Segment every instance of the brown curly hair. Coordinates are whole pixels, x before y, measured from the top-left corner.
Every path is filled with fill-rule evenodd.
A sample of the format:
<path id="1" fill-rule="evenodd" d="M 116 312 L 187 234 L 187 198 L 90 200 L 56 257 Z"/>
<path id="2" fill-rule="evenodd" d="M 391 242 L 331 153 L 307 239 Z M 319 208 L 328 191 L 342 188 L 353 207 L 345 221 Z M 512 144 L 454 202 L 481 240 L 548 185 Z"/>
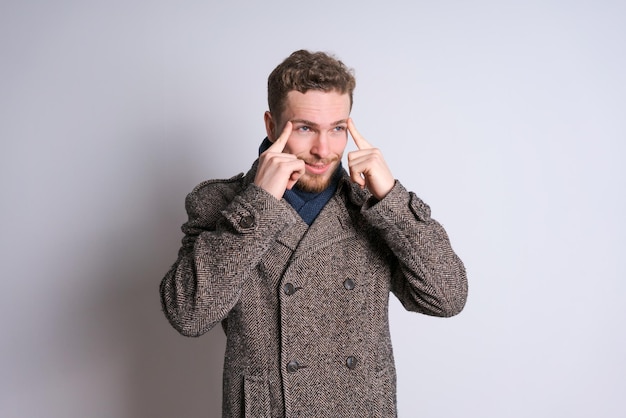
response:
<path id="1" fill-rule="evenodd" d="M 295 90 L 305 94 L 308 90 L 335 91 L 341 94 L 349 94 L 351 108 L 353 101 L 353 94 L 356 84 L 353 69 L 347 67 L 343 62 L 324 52 L 312 52 L 305 50 L 299 50 L 294 52 L 273 70 L 268 79 L 268 103 L 270 112 L 278 118 L 284 110 L 286 98 L 289 91 Z"/>

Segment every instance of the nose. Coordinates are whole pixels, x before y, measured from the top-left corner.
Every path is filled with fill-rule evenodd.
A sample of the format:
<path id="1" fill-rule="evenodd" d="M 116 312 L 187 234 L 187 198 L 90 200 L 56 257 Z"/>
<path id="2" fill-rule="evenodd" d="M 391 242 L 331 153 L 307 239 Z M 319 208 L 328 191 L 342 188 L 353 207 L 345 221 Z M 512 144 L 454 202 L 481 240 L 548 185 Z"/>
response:
<path id="1" fill-rule="evenodd" d="M 322 132 L 317 135 L 312 145 L 311 154 L 316 156 L 320 158 L 326 158 L 330 153 L 329 140 L 327 134 Z"/>

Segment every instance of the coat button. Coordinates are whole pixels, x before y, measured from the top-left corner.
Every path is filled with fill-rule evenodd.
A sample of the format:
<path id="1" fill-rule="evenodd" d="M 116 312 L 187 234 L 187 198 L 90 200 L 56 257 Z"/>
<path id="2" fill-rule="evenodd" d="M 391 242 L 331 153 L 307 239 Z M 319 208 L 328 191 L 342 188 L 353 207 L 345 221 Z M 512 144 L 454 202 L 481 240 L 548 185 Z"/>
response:
<path id="1" fill-rule="evenodd" d="M 293 284 L 291 283 L 286 283 L 283 287 L 283 289 L 284 293 L 288 295 L 292 295 L 294 294 L 296 290 Z"/>
<path id="2" fill-rule="evenodd" d="M 295 360 L 291 360 L 287 365 L 287 371 L 290 373 L 294 373 L 298 371 L 300 369 L 306 367 L 301 365 Z"/>
<path id="3" fill-rule="evenodd" d="M 346 360 L 346 366 L 350 369 L 352 370 L 356 368 L 357 364 L 357 360 L 356 357 L 352 356 L 348 356 Z"/>
<path id="4" fill-rule="evenodd" d="M 248 215 L 242 217 L 239 222 L 240 227 L 245 228 L 250 228 L 255 225 L 255 220 L 254 216 L 250 215 Z"/>
<path id="5" fill-rule="evenodd" d="M 303 288 L 299 287 L 295 287 L 292 283 L 286 283 L 283 287 L 283 289 L 284 293 L 288 295 L 292 295 L 296 293 L 299 290 Z"/>
<path id="6" fill-rule="evenodd" d="M 356 285 L 353 279 L 347 278 L 343 283 L 344 287 L 348 290 L 352 290 L 354 289 Z"/>

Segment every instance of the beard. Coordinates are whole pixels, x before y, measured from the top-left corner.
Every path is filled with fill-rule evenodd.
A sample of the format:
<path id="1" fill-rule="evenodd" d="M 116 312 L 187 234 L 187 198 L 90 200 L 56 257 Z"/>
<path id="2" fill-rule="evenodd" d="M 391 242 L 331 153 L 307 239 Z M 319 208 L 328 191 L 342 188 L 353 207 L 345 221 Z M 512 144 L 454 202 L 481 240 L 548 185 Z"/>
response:
<path id="1" fill-rule="evenodd" d="M 321 163 L 326 164 L 333 164 L 324 174 L 316 174 L 306 173 L 300 177 L 295 185 L 296 188 L 302 191 L 310 193 L 319 193 L 326 189 L 331 183 L 335 173 L 339 165 L 339 157 L 321 160 L 305 160 L 305 163 L 313 165 Z"/>

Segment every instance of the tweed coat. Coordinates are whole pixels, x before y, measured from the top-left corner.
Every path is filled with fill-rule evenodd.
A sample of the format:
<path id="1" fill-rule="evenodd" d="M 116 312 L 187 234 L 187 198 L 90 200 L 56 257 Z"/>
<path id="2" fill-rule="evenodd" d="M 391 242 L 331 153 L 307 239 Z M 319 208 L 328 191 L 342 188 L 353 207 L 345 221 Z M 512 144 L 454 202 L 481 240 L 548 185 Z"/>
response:
<path id="1" fill-rule="evenodd" d="M 336 191 L 310 228 L 284 199 L 278 200 L 253 183 L 258 159 L 250 171 L 227 180 L 212 180 L 201 183 L 187 196 L 186 207 L 189 218 L 182 228 L 184 236 L 177 260 L 162 281 L 160 290 L 163 309 L 172 326 L 185 336 L 200 336 L 221 322 L 227 337 L 223 376 L 223 417 L 396 417 L 396 376 L 388 322 L 388 298 L 391 290 L 407 310 L 445 317 L 460 313 L 466 301 L 467 283 L 464 265 L 453 251 L 443 227 L 430 217 L 430 208 L 397 181 L 390 193 L 378 203 L 367 191 L 352 183 L 345 170 Z"/>

